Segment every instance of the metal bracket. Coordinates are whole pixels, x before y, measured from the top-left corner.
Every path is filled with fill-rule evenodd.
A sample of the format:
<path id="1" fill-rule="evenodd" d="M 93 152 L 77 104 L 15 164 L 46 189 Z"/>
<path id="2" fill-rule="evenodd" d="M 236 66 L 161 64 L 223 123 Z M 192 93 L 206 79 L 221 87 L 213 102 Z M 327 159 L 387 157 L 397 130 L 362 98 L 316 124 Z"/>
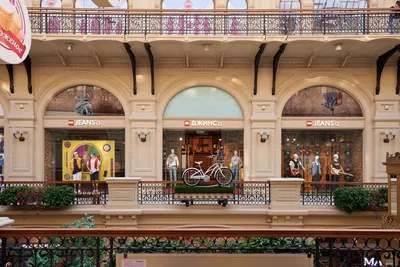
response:
<path id="1" fill-rule="evenodd" d="M 273 69 L 272 86 L 272 95 L 275 95 L 276 87 L 276 81 L 277 71 L 281 55 L 284 53 L 287 46 L 286 42 L 279 47 L 279 49 L 274 56 L 273 61 Z"/>
<path id="2" fill-rule="evenodd" d="M 257 95 L 258 81 L 258 73 L 260 61 L 262 55 L 265 49 L 266 45 L 267 44 L 261 44 L 259 47 L 259 49 L 255 57 L 254 64 L 254 95 Z"/>
<path id="3" fill-rule="evenodd" d="M 399 95 L 400 93 L 400 58 L 399 56 L 397 63 L 397 80 L 396 95 Z"/>
<path id="4" fill-rule="evenodd" d="M 14 86 L 13 71 L 13 65 L 11 64 L 6 64 L 7 69 L 9 74 L 10 86 L 10 91 L 13 95 L 14 93 Z"/>
<path id="5" fill-rule="evenodd" d="M 385 65 L 392 55 L 393 56 L 396 52 L 400 51 L 400 44 L 398 45 L 397 45 L 392 49 L 390 50 L 378 57 L 377 62 L 377 71 L 376 90 L 376 95 L 379 95 L 380 91 L 380 83 L 383 70 L 385 66 Z"/>
<path id="6" fill-rule="evenodd" d="M 29 94 L 32 94 L 32 83 L 31 66 L 31 59 L 29 55 L 28 55 L 24 61 L 23 62 L 23 63 L 25 67 L 27 76 L 28 84 L 28 90 Z"/>
<path id="7" fill-rule="evenodd" d="M 146 43 L 144 45 L 148 55 L 150 64 L 151 76 L 151 92 L 153 96 L 155 94 L 154 79 L 154 58 L 152 53 L 150 44 Z"/>
<path id="8" fill-rule="evenodd" d="M 131 47 L 128 43 L 124 43 L 124 46 L 127 53 L 130 59 L 132 72 L 133 78 L 133 94 L 136 95 L 137 93 L 136 73 L 136 61 L 135 56 L 133 53 L 131 49 Z"/>

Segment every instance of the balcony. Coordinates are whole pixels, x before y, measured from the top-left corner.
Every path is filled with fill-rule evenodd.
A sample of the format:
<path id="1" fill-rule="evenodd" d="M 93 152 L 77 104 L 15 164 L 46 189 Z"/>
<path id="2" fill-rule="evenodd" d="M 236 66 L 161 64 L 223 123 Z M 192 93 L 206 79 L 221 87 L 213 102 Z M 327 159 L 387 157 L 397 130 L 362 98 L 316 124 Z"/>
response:
<path id="1" fill-rule="evenodd" d="M 271 36 L 344 36 L 387 35 L 400 33 L 400 17 L 391 9 L 364 9 L 352 10 L 348 9 L 336 10 L 271 10 L 223 11 L 215 10 L 211 12 L 200 10 L 196 11 L 152 10 L 130 10 L 66 9 L 60 10 L 54 9 L 32 8 L 29 11 L 33 34 L 68 35 L 117 36 L 145 38 L 155 36 L 177 37 L 182 36 L 201 36 L 262 37 L 267 38 Z"/>

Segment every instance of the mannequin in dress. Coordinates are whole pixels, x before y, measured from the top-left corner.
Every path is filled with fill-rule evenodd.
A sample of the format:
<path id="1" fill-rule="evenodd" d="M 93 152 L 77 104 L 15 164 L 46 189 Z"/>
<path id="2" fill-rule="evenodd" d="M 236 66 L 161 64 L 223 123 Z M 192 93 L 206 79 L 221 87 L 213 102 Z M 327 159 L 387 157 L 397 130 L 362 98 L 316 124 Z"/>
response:
<path id="1" fill-rule="evenodd" d="M 319 156 L 316 156 L 314 160 L 311 165 L 310 171 L 312 176 L 312 181 L 315 182 L 320 182 L 321 178 L 321 165 L 319 161 Z M 317 188 L 318 188 L 321 186 L 319 185 L 314 186 Z"/>
<path id="2" fill-rule="evenodd" d="M 239 170 L 242 164 L 242 160 L 241 159 L 238 155 L 238 152 L 236 151 L 234 151 L 234 155 L 231 159 L 231 163 L 234 180 L 235 181 L 237 182 L 239 177 Z"/>
<path id="3" fill-rule="evenodd" d="M 169 171 L 169 175 L 170 181 L 177 181 L 177 170 L 179 166 L 179 161 L 178 156 L 174 153 L 174 149 L 171 149 L 171 153 L 167 158 L 166 162 L 166 166 Z"/>
<path id="4" fill-rule="evenodd" d="M 306 170 L 305 169 L 302 164 L 300 160 L 299 161 L 299 156 L 296 154 L 294 154 L 292 159 L 289 164 L 290 168 L 290 177 L 297 178 L 302 178 L 301 174 L 300 173 L 300 167 L 302 170 Z"/>

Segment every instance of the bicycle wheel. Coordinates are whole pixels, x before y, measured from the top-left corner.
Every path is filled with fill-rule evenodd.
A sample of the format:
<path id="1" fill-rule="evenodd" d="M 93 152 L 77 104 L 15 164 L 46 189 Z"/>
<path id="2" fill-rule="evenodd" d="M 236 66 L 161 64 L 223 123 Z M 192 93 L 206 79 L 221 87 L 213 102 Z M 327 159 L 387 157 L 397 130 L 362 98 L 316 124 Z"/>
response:
<path id="1" fill-rule="evenodd" d="M 222 167 L 217 171 L 215 175 L 216 181 L 217 181 L 219 185 L 225 186 L 229 185 L 232 181 L 233 179 L 233 175 L 232 171 L 228 168 L 226 167 Z"/>
<path id="2" fill-rule="evenodd" d="M 199 176 L 201 175 L 198 169 L 194 168 L 187 168 L 182 175 L 184 183 L 188 186 L 195 186 L 200 183 L 200 179 L 196 178 L 193 178 L 193 176 Z"/>

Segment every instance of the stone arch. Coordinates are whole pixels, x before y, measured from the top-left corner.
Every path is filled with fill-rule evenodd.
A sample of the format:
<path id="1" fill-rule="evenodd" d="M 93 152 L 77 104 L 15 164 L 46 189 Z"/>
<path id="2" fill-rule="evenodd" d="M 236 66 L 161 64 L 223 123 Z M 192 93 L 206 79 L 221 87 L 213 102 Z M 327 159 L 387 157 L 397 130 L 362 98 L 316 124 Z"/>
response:
<path id="1" fill-rule="evenodd" d="M 239 105 L 242 111 L 244 119 L 250 117 L 251 113 L 251 97 L 245 85 L 238 79 L 221 76 L 216 77 L 214 73 L 206 72 L 198 72 L 192 73 L 180 77 L 167 84 L 156 97 L 157 107 L 156 113 L 158 118 L 162 118 L 165 110 L 170 100 L 180 92 L 188 88 L 199 86 L 210 86 L 215 87 L 224 91 L 231 95 Z"/>
<path id="2" fill-rule="evenodd" d="M 364 118 L 371 118 L 373 115 L 371 109 L 373 105 L 373 95 L 368 91 L 355 79 L 348 76 L 336 73 L 326 73 L 318 72 L 310 74 L 304 75 L 282 84 L 277 96 L 276 114 L 281 117 L 284 107 L 290 98 L 296 93 L 306 88 L 316 86 L 329 86 L 337 88 L 344 91 L 356 100 L 360 106 L 362 110 Z"/>
<path id="3" fill-rule="evenodd" d="M 0 117 L 6 117 L 8 113 L 8 96 L 9 96 L 0 84 Z"/>
<path id="4" fill-rule="evenodd" d="M 103 88 L 113 94 L 120 101 L 122 106 L 124 110 L 125 116 L 130 116 L 130 94 L 124 89 L 128 86 L 124 84 L 111 77 L 101 74 L 93 72 L 74 72 L 64 74 L 53 79 L 42 87 L 39 93 L 35 96 L 35 100 L 38 104 L 36 110 L 37 118 L 40 119 L 45 115 L 46 109 L 49 103 L 58 93 L 67 88 L 79 85 L 86 84 L 97 86 Z M 70 79 L 71 76 L 74 79 Z"/>

